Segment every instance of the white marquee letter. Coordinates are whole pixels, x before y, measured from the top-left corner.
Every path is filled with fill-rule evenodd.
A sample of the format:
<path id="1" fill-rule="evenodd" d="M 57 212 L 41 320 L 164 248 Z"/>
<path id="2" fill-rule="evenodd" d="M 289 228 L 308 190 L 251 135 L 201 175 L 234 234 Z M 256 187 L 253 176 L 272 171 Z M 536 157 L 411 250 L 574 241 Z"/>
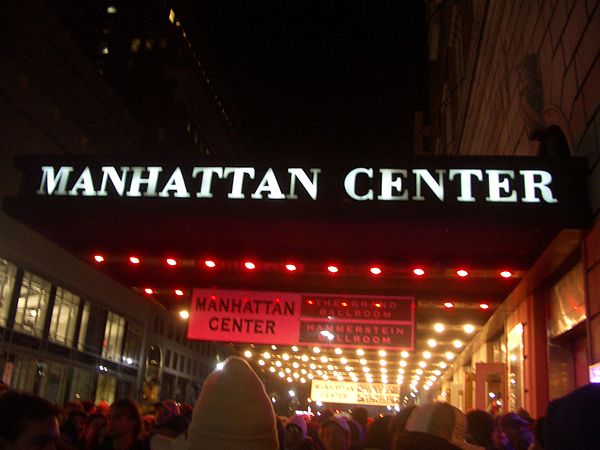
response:
<path id="1" fill-rule="evenodd" d="M 224 178 L 227 178 L 230 174 L 234 173 L 231 191 L 228 194 L 228 198 L 235 199 L 244 199 L 245 197 L 242 190 L 243 188 L 244 175 L 246 174 L 251 178 L 249 179 L 254 179 L 255 175 L 255 168 L 245 167 L 237 168 L 227 167 L 224 171 Z"/>
<path id="2" fill-rule="evenodd" d="M 163 189 L 159 194 L 160 197 L 169 197 L 169 191 L 175 191 L 174 197 L 179 198 L 189 198 L 190 196 L 186 186 L 185 181 L 181 172 L 181 170 L 178 166 L 173 172 L 171 176 Z"/>
<path id="3" fill-rule="evenodd" d="M 256 199 L 263 199 L 262 192 L 266 191 L 268 192 L 267 197 L 269 199 L 284 199 L 285 197 L 281 190 L 275 175 L 272 168 L 269 168 L 263 177 L 259 185 L 255 191 L 251 196 L 251 198 Z"/>
<path id="4" fill-rule="evenodd" d="M 129 171 L 129 167 L 121 167 L 121 174 L 120 179 L 115 168 L 111 166 L 103 166 L 102 169 L 103 175 L 100 190 L 95 194 L 98 196 L 108 196 L 107 187 L 109 177 L 113 186 L 119 195 L 119 196 L 123 196 L 125 191 L 125 187 L 126 177 Z"/>
<path id="5" fill-rule="evenodd" d="M 83 190 L 83 196 L 95 196 L 96 192 L 94 188 L 93 182 L 89 167 L 86 167 L 82 172 L 80 176 L 72 188 L 69 192 L 69 196 L 78 196 L 78 190 Z"/>
<path id="6" fill-rule="evenodd" d="M 50 166 L 42 166 L 42 178 L 39 190 L 37 192 L 38 195 L 67 195 L 66 188 L 68 179 L 74 168 L 71 166 L 60 167 L 59 172 L 55 175 L 54 167 Z M 57 193 L 54 193 L 55 189 Z"/>
<path id="7" fill-rule="evenodd" d="M 443 177 L 447 170 L 440 169 L 436 170 L 438 177 L 438 181 L 435 180 L 428 170 L 424 169 L 413 169 L 412 172 L 416 177 L 416 194 L 413 198 L 413 200 L 423 201 L 426 199 L 422 196 L 421 185 L 421 180 L 425 181 L 425 182 L 440 201 L 444 201 L 444 192 Z"/>
<path id="8" fill-rule="evenodd" d="M 510 179 L 514 179 L 514 170 L 485 170 L 488 177 L 488 183 L 489 195 L 486 199 L 486 201 L 493 202 L 516 202 L 517 200 L 516 192 L 514 190 L 511 192 Z M 502 192 L 511 193 L 509 196 L 501 196 Z M 507 176 L 502 181 L 500 178 L 501 174 Z"/>
<path id="9" fill-rule="evenodd" d="M 295 192 L 296 182 L 297 178 L 313 200 L 317 200 L 318 175 L 322 170 L 318 168 L 311 168 L 310 171 L 312 174 L 312 182 L 301 168 L 288 168 L 288 173 L 291 175 L 290 180 L 290 185 L 289 194 L 287 194 L 286 198 L 291 199 L 297 199 L 298 197 Z"/>
<path id="10" fill-rule="evenodd" d="M 141 197 L 142 195 L 140 190 L 141 184 L 146 184 L 147 188 L 143 195 L 149 197 L 156 197 L 156 190 L 158 181 L 158 177 L 163 168 L 158 166 L 142 167 L 137 166 L 132 168 L 133 174 L 130 188 L 126 195 L 130 197 Z M 143 178 L 142 174 L 145 170 L 149 173 L 147 178 Z"/>
<path id="11" fill-rule="evenodd" d="M 477 169 L 451 169 L 449 172 L 449 180 L 452 181 L 456 175 L 460 175 L 460 196 L 457 197 L 457 201 L 462 202 L 475 202 L 475 199 L 472 195 L 472 186 L 471 181 L 472 177 L 476 177 L 479 181 L 483 181 L 483 175 L 481 170 Z"/>
<path id="12" fill-rule="evenodd" d="M 363 173 L 367 175 L 371 180 L 373 177 L 373 168 L 355 168 L 348 173 L 345 178 L 344 183 L 345 190 L 348 195 L 355 200 L 361 201 L 366 200 L 373 200 L 373 192 L 370 188 L 367 193 L 361 196 L 357 195 L 355 191 L 356 187 L 356 178 L 359 173 Z"/>
<path id="13" fill-rule="evenodd" d="M 196 197 L 201 198 L 213 198 L 212 189 L 212 179 L 213 175 L 217 175 L 219 179 L 223 178 L 223 167 L 194 167 L 192 174 L 192 177 L 195 178 L 200 173 L 202 173 L 202 178 L 200 191 L 196 193 Z"/>
<path id="14" fill-rule="evenodd" d="M 398 174 L 402 175 L 405 179 L 407 176 L 407 171 L 404 169 L 380 169 L 381 177 L 381 195 L 378 195 L 377 200 L 408 200 L 408 191 L 403 191 L 402 177 L 393 178 L 393 175 Z M 393 189 L 394 189 L 401 195 L 393 195 Z"/>
<path id="15" fill-rule="evenodd" d="M 553 195 L 552 191 L 549 186 L 552 181 L 552 175 L 546 171 L 538 170 L 522 170 L 518 172 L 523 176 L 524 182 L 524 190 L 525 194 L 521 202 L 536 203 L 540 201 L 536 194 L 536 189 L 540 189 L 539 190 L 543 199 L 546 203 L 557 203 L 558 201 Z M 539 177 L 540 181 L 535 181 L 536 177 Z"/>

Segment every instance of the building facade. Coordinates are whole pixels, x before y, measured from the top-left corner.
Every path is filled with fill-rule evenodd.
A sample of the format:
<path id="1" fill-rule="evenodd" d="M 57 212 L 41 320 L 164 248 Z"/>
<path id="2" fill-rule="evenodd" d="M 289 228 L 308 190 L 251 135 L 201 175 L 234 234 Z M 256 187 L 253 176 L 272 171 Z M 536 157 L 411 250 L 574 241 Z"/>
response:
<path id="1" fill-rule="evenodd" d="M 204 378 L 228 352 L 214 343 L 186 341 L 185 322 L 158 303 L 135 293 L 105 276 L 63 248 L 3 213 L 0 217 L 0 368 L 2 380 L 13 388 L 37 393 L 57 403 L 75 399 L 104 400 L 109 402 L 127 396 L 149 403 L 163 397 L 193 403 Z M 20 177 L 14 166 L 15 155 L 31 154 L 140 154 L 162 140 L 148 137 L 152 124 L 146 116 L 138 116 L 99 72 L 98 66 L 64 27 L 56 10 L 47 3 L 35 0 L 30 2 L 8 2 L 2 16 L 1 62 L 2 122 L 0 126 L 0 198 L 15 196 Z M 186 125 L 200 117 L 186 110 L 185 114 L 167 116 L 174 120 L 179 116 L 178 128 L 166 131 L 164 143 L 182 151 L 204 153 L 212 145 L 232 151 L 234 146 L 227 121 L 193 122 L 206 136 L 206 145 Z M 214 101 L 196 99 L 172 100 L 170 104 L 184 103 L 191 108 L 203 108 L 215 115 Z M 177 89 L 173 88 L 167 94 L 175 98 Z M 173 23 L 171 33 L 180 26 Z M 131 54 L 131 39 L 126 39 Z M 169 23 L 168 9 L 164 21 Z"/>
<path id="2" fill-rule="evenodd" d="M 586 157 L 588 164 L 588 186 L 595 223 L 591 229 L 583 231 L 564 230 L 536 263 L 486 326 L 460 356 L 436 391 L 436 396 L 447 399 L 461 408 L 526 408 L 535 417 L 544 415 L 547 402 L 589 381 L 591 366 L 600 362 L 600 123 L 598 84 L 600 80 L 600 10 L 598 1 L 549 0 L 545 1 L 467 1 L 463 2 L 433 1 L 429 3 L 429 48 L 431 93 L 429 128 L 432 154 L 475 155 L 540 156 L 550 158 Z"/>

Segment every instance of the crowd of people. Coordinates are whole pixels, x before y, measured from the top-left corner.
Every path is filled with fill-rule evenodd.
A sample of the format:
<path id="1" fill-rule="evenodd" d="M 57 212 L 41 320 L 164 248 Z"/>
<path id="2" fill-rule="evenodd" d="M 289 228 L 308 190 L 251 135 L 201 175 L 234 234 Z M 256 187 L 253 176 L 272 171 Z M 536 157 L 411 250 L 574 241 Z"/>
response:
<path id="1" fill-rule="evenodd" d="M 413 450 L 460 449 L 511 450 L 600 449 L 600 384 L 589 384 L 549 404 L 546 415 L 535 420 L 524 410 L 493 416 L 484 410 L 472 410 L 465 414 L 447 402 L 436 402 L 403 408 L 398 414 L 369 417 L 365 408 L 354 408 L 351 414 L 339 415 L 327 409 L 318 416 L 298 415 L 277 418 L 263 384 L 247 362 L 241 358 L 231 357 L 207 378 L 195 406 L 178 404 L 171 399 L 156 403 L 148 414 L 141 414 L 139 406 L 131 399 L 120 399 L 109 405 L 104 402 L 69 402 L 61 407 L 35 395 L 8 390 L 0 394 L 0 450 Z"/>

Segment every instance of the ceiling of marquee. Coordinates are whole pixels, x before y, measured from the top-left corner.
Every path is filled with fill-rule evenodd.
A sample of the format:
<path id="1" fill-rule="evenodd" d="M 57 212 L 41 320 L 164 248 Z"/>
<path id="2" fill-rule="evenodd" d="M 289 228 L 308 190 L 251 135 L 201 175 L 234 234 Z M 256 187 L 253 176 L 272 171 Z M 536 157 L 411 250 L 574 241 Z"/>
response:
<path id="1" fill-rule="evenodd" d="M 412 296 L 415 300 L 415 346 L 404 353 L 376 348 L 364 348 L 364 356 L 356 352 L 361 349 L 298 347 L 243 344 L 232 344 L 231 351 L 241 355 L 251 351 L 250 361 L 272 382 L 307 386 L 311 376 L 334 380 L 394 383 L 401 380 L 403 389 L 408 389 L 413 381 L 415 389 L 424 389 L 442 374 L 507 297 L 558 232 L 554 227 L 514 228 L 473 223 L 441 223 L 406 221 L 387 221 L 285 220 L 202 217 L 150 216 L 67 213 L 58 215 L 49 205 L 47 210 L 12 204 L 12 214 L 109 276 L 142 295 L 151 297 L 175 314 L 188 307 L 192 290 L 199 287 L 242 290 L 373 295 Z M 456 274 L 460 268 L 469 272 L 464 278 Z M 335 264 L 339 271 L 333 274 L 326 269 Z M 255 263 L 253 270 L 246 269 L 245 262 Z M 382 271 L 375 275 L 369 270 L 376 266 Z M 424 275 L 417 275 L 412 271 L 422 267 Z M 296 270 L 286 270 L 286 264 L 295 264 Z M 500 274 L 504 269 L 512 273 L 506 278 Z M 435 324 L 443 324 L 443 331 L 436 331 Z M 131 257 L 139 258 L 139 263 L 132 264 Z M 102 256 L 101 263 L 94 259 L 95 255 Z M 214 261 L 214 268 L 205 264 Z"/>

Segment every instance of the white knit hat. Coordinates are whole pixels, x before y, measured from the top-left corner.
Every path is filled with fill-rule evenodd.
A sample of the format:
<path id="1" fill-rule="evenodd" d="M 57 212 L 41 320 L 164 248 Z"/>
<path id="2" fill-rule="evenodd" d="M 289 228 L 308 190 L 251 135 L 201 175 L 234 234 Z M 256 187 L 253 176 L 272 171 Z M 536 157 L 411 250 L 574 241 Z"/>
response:
<path id="1" fill-rule="evenodd" d="M 434 402 L 419 406 L 413 410 L 407 421 L 405 429 L 409 432 L 419 432 L 434 435 L 441 438 L 462 449 L 468 450 L 483 449 L 481 447 L 470 444 L 465 441 L 466 425 L 466 419 L 463 413 L 457 408 L 445 402 Z"/>
<path id="2" fill-rule="evenodd" d="M 152 450 L 275 450 L 279 448 L 275 414 L 270 400 L 260 379 L 244 359 L 236 357 L 230 357 L 223 363 L 223 367 L 212 372 L 205 381 L 202 390 L 193 410 L 192 420 L 188 430 L 186 441 L 154 438 L 149 442 Z"/>

